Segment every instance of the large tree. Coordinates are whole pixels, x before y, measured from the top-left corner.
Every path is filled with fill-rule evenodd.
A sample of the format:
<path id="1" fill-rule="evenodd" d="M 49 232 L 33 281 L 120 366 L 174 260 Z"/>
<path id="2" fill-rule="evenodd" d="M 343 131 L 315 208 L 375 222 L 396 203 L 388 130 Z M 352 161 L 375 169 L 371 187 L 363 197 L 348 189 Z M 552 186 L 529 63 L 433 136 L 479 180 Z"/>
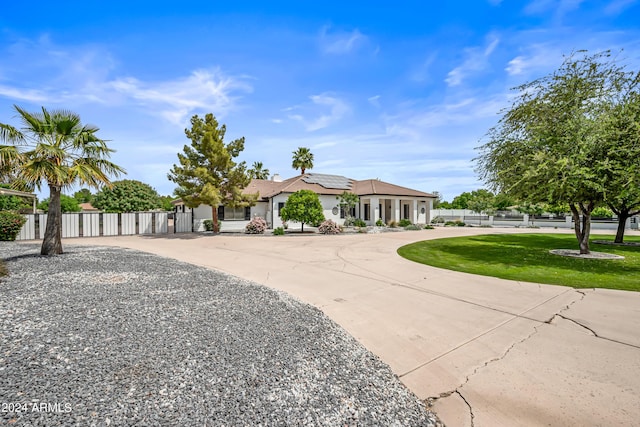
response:
<path id="1" fill-rule="evenodd" d="M 162 209 L 163 205 L 159 195 L 156 190 L 147 184 L 136 180 L 122 180 L 113 182 L 109 188 L 105 188 L 100 191 L 93 197 L 92 206 L 107 212 L 117 213 L 128 212 L 148 211 L 158 209 Z"/>
<path id="2" fill-rule="evenodd" d="M 232 207 L 248 206 L 256 202 L 257 195 L 245 195 L 241 192 L 250 182 L 245 162 L 236 163 L 235 159 L 244 149 L 244 137 L 232 141 L 225 145 L 224 138 L 226 131 L 226 125 L 219 125 L 213 114 L 208 113 L 204 119 L 195 114 L 191 119 L 191 129 L 185 129 L 185 134 L 191 141 L 191 145 L 185 145 L 182 153 L 178 153 L 179 165 L 175 164 L 168 175 L 168 179 L 177 184 L 175 194 L 182 199 L 186 206 L 194 208 L 202 204 L 212 206 L 213 232 L 219 232 L 218 215 L 218 206 L 222 204 Z"/>
<path id="3" fill-rule="evenodd" d="M 325 219 L 322 206 L 318 195 L 314 192 L 310 190 L 300 190 L 290 195 L 280 213 L 283 221 L 289 221 L 300 222 L 302 226 L 301 231 L 303 232 L 305 223 L 316 226 L 321 223 Z"/>
<path id="4" fill-rule="evenodd" d="M 609 94 L 615 92 L 624 74 L 621 68 L 612 61 L 608 52 L 591 55 L 580 52 L 565 58 L 560 68 L 552 74 L 517 87 L 518 94 L 497 125 L 488 132 L 488 141 L 480 147 L 481 155 L 476 159 L 478 173 L 491 187 L 524 202 L 537 203 L 567 203 L 573 216 L 575 234 L 582 254 L 589 254 L 590 217 L 593 210 L 604 198 L 604 191 L 599 150 L 600 140 L 599 119 L 602 115 Z"/>
<path id="5" fill-rule="evenodd" d="M 64 110 L 49 111 L 43 107 L 40 112 L 31 113 L 14 105 L 15 110 L 22 125 L 20 129 L 7 124 L 0 123 L 0 139 L 8 145 L 0 145 L 0 170 L 7 168 L 13 171 L 20 185 L 40 189 L 44 182 L 49 186 L 50 200 L 45 234 L 41 250 L 42 255 L 62 254 L 62 215 L 60 201 L 61 191 L 76 184 L 97 188 L 102 185 L 110 185 L 109 176 L 121 174 L 125 170 L 108 160 L 113 150 L 107 147 L 106 141 L 97 136 L 98 128 L 91 125 L 83 125 L 78 114 Z"/>
<path id="6" fill-rule="evenodd" d="M 309 148 L 300 147 L 295 151 L 293 152 L 293 156 L 292 167 L 295 169 L 301 169 L 301 175 L 305 173 L 306 169 L 312 169 L 314 157 Z"/>
<path id="7" fill-rule="evenodd" d="M 269 178 L 269 173 L 270 175 L 269 169 L 265 169 L 262 162 L 254 162 L 252 166 L 248 171 L 249 177 L 252 179 L 256 179 L 265 180 Z"/>
<path id="8" fill-rule="evenodd" d="M 607 103 L 605 112 L 600 120 L 602 136 L 600 142 L 599 148 L 601 160 L 602 184 L 605 188 L 604 201 L 618 217 L 618 225 L 615 242 L 619 243 L 623 242 L 626 223 L 629 217 L 640 214 L 640 72 L 626 74 L 627 78 L 623 80 L 618 93 Z"/>
<path id="9" fill-rule="evenodd" d="M 480 189 L 472 192 L 470 197 L 467 202 L 467 208 L 481 215 L 479 220 L 481 226 L 482 223 L 482 214 L 492 215 L 495 211 L 494 205 L 495 203 L 495 196 L 490 192 L 484 189 Z"/>

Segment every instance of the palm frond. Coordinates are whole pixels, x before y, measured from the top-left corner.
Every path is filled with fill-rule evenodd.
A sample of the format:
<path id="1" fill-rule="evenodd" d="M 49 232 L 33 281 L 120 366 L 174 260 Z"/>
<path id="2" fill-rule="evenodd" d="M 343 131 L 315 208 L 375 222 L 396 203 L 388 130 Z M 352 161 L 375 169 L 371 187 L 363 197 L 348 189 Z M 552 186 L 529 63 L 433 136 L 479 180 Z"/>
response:
<path id="1" fill-rule="evenodd" d="M 17 129 L 11 125 L 5 124 L 0 123 L 0 140 L 11 143 L 16 144 L 25 144 L 25 135 Z"/>

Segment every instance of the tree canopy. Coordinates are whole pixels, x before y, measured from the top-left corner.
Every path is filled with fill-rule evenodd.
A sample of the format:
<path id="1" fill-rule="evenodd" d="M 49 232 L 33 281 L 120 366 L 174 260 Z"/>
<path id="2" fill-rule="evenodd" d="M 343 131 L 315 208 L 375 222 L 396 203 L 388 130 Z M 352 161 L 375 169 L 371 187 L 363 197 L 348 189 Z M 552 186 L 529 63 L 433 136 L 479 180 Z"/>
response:
<path id="1" fill-rule="evenodd" d="M 254 162 L 252 166 L 248 171 L 249 178 L 254 179 L 258 179 L 265 180 L 269 178 L 270 173 L 269 169 L 265 169 L 262 162 Z"/>
<path id="2" fill-rule="evenodd" d="M 317 194 L 310 190 L 300 190 L 290 195 L 280 213 L 281 217 L 283 221 L 289 221 L 300 222 L 302 225 L 302 232 L 304 228 L 304 224 L 318 225 L 325 219 L 321 203 Z"/>
<path id="3" fill-rule="evenodd" d="M 103 189 L 94 196 L 92 204 L 93 206 L 106 212 L 116 213 L 146 211 L 162 209 L 162 203 L 158 194 L 150 185 L 136 180 L 123 180 L 113 182 L 111 186 Z"/>
<path id="4" fill-rule="evenodd" d="M 93 195 L 90 190 L 86 188 L 82 188 L 82 189 L 74 193 L 73 197 L 77 200 L 78 203 L 89 203 L 93 200 Z"/>
<path id="5" fill-rule="evenodd" d="M 61 212 L 65 213 L 68 212 L 77 212 L 81 211 L 78 201 L 73 197 L 64 194 L 60 194 L 60 200 Z M 48 213 L 49 209 L 49 197 L 39 202 L 37 206 L 41 210 Z"/>
<path id="6" fill-rule="evenodd" d="M 208 113 L 204 119 L 195 114 L 191 119 L 191 129 L 185 129 L 185 134 L 191 141 L 191 145 L 185 145 L 182 153 L 178 153 L 179 164 L 174 164 L 167 178 L 178 185 L 174 192 L 177 196 L 181 197 L 186 206 L 194 208 L 202 204 L 212 206 L 213 231 L 217 233 L 219 229 L 217 207 L 222 204 L 232 207 L 248 206 L 255 203 L 258 195 L 246 195 L 241 192 L 250 182 L 245 162 L 237 163 L 235 160 L 244 149 L 244 137 L 232 141 L 225 145 L 224 138 L 226 131 L 226 125 L 219 125 L 213 114 Z"/>
<path id="7" fill-rule="evenodd" d="M 20 129 L 8 124 L 0 123 L 0 141 L 8 143 L 0 146 L 0 171 L 11 171 L 11 175 L 16 178 L 15 185 L 23 188 L 40 188 L 44 182 L 48 185 L 50 193 L 49 212 L 41 251 L 42 255 L 62 254 L 62 217 L 60 197 L 62 189 L 78 184 L 96 188 L 110 184 L 109 176 L 124 173 L 124 169 L 108 160 L 113 150 L 107 147 L 106 141 L 97 136 L 98 128 L 91 125 L 83 125 L 78 114 L 65 110 L 48 110 L 43 107 L 40 112 L 31 113 L 14 105 L 15 110 L 22 125 Z"/>
<path id="8" fill-rule="evenodd" d="M 293 152 L 293 156 L 292 167 L 297 170 L 297 169 L 301 169 L 301 174 L 305 173 L 306 169 L 313 169 L 313 164 L 314 156 L 311 152 L 309 148 L 300 147 L 295 151 Z"/>
<path id="9" fill-rule="evenodd" d="M 500 191 L 519 200 L 532 203 L 567 203 L 571 211 L 575 226 L 574 230 L 582 253 L 589 253 L 590 216 L 594 208 L 605 200 L 606 185 L 602 175 L 608 161 L 607 154 L 602 151 L 602 117 L 628 75 L 611 57 L 609 52 L 589 55 L 585 52 L 579 52 L 565 58 L 561 67 L 552 74 L 522 85 L 516 88 L 518 93 L 511 107 L 507 109 L 497 125 L 488 132 L 486 143 L 479 148 L 481 154 L 477 159 L 477 170 L 482 179 L 494 190 Z"/>

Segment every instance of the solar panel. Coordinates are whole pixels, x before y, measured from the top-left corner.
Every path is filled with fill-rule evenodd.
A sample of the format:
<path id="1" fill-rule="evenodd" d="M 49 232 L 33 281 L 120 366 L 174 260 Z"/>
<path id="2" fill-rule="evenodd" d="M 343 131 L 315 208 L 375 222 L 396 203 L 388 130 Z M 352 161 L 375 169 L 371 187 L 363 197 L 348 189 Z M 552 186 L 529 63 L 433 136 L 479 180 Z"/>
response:
<path id="1" fill-rule="evenodd" d="M 316 184 L 320 185 L 325 188 L 332 189 L 337 189 L 350 190 L 352 186 L 352 181 L 348 178 L 343 176 L 322 174 L 310 174 L 302 179 L 303 181 L 310 184 Z"/>

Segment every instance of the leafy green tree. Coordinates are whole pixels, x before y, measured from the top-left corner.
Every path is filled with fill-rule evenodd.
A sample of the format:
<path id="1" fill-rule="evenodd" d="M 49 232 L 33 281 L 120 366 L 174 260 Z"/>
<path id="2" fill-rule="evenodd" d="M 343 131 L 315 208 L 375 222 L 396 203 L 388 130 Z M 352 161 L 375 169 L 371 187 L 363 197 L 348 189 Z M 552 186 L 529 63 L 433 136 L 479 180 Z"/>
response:
<path id="1" fill-rule="evenodd" d="M 441 203 L 445 202 L 442 199 L 442 194 L 438 191 L 434 191 L 431 193 L 435 196 L 435 200 L 433 202 L 433 208 L 435 209 L 439 209 L 441 204 Z"/>
<path id="2" fill-rule="evenodd" d="M 357 194 L 345 191 L 343 193 L 336 197 L 339 201 L 339 205 L 341 209 L 345 212 L 345 224 L 350 224 L 353 220 L 351 213 L 353 209 L 358 205 L 360 199 Z"/>
<path id="3" fill-rule="evenodd" d="M 454 197 L 454 198 L 451 203 L 451 209 L 468 209 L 468 203 L 472 196 L 470 192 L 464 192 L 459 195 Z"/>
<path id="4" fill-rule="evenodd" d="M 9 144 L 0 146 L 0 170 L 12 169 L 19 182 L 29 188 L 40 188 L 44 182 L 48 185 L 50 193 L 50 201 L 45 234 L 41 250 L 41 255 L 51 255 L 63 253 L 61 241 L 62 227 L 61 193 L 63 189 L 78 184 L 96 188 L 102 184 L 110 185 L 109 175 L 118 175 L 125 170 L 108 160 L 113 150 L 108 148 L 106 142 L 97 136 L 98 128 L 90 125 L 82 125 L 80 118 L 77 114 L 64 110 L 47 111 L 44 107 L 41 112 L 30 113 L 18 106 L 14 106 L 22 125 L 21 129 L 0 122 L 0 139 Z"/>
<path id="5" fill-rule="evenodd" d="M 467 202 L 467 208 L 481 215 L 484 213 L 488 215 L 492 215 L 495 211 L 494 205 L 495 203 L 495 199 L 494 195 L 490 192 L 483 189 L 472 191 L 471 196 Z M 480 226 L 482 219 L 480 216 Z"/>
<path id="6" fill-rule="evenodd" d="M 269 169 L 265 169 L 262 162 L 254 162 L 252 166 L 248 171 L 248 174 L 251 179 L 259 179 L 264 180 L 268 179 L 270 174 Z"/>
<path id="7" fill-rule="evenodd" d="M 73 212 L 77 212 L 81 211 L 78 201 L 73 197 L 61 193 L 60 198 L 60 204 L 62 213 Z M 48 213 L 49 209 L 49 198 L 47 198 L 38 203 L 37 208 Z"/>
<path id="8" fill-rule="evenodd" d="M 520 200 L 535 203 L 563 202 L 568 204 L 575 222 L 574 231 L 582 254 L 589 254 L 589 241 L 591 212 L 604 198 L 605 189 L 601 179 L 603 163 L 598 161 L 603 158 L 597 150 L 602 143 L 599 137 L 599 122 L 609 95 L 616 92 L 624 75 L 622 69 L 611 60 L 608 52 L 591 55 L 583 53 L 566 57 L 560 69 L 550 75 L 517 87 L 519 94 L 496 126 L 488 132 L 488 141 L 480 149 L 481 153 L 477 159 L 477 170 L 482 178 L 493 188 Z"/>
<path id="9" fill-rule="evenodd" d="M 226 131 L 226 125 L 219 126 L 213 114 L 206 114 L 204 120 L 195 114 L 191 119 L 191 129 L 186 129 L 185 134 L 191 141 L 191 146 L 185 145 L 182 153 L 178 153 L 179 165 L 174 164 L 167 178 L 178 185 L 174 193 L 181 197 L 187 207 L 194 208 L 202 204 L 212 206 L 213 229 L 215 233 L 219 232 L 219 224 L 217 212 L 219 205 L 224 204 L 231 207 L 251 206 L 257 199 L 257 194 L 251 195 L 245 195 L 241 192 L 250 182 L 246 169 L 246 162 L 236 163 L 235 159 L 244 149 L 244 137 L 232 141 L 225 145 L 224 138 Z"/>
<path id="10" fill-rule="evenodd" d="M 521 204 L 515 209 L 524 214 L 529 215 L 530 223 L 533 227 L 534 224 L 535 216 L 544 213 L 544 205 L 539 203 L 533 203 L 525 202 Z"/>
<path id="11" fill-rule="evenodd" d="M 162 209 L 166 211 L 173 211 L 174 207 L 172 203 L 171 203 L 175 198 L 171 196 L 160 196 L 161 206 Z"/>
<path id="12" fill-rule="evenodd" d="M 314 157 L 309 148 L 300 147 L 295 151 L 293 153 L 293 158 L 292 167 L 297 170 L 297 169 L 301 169 L 301 174 L 305 173 L 306 169 L 312 169 Z"/>
<path id="13" fill-rule="evenodd" d="M 30 201 L 22 197 L 17 196 L 13 195 L 0 195 L 0 211 L 17 211 L 21 209 L 29 208 L 32 206 Z M 0 188 L 5 188 L 9 189 L 12 187 L 8 184 L 0 184 Z"/>
<path id="14" fill-rule="evenodd" d="M 84 188 L 80 190 L 76 192 L 75 192 L 73 197 L 77 200 L 78 203 L 91 203 L 92 199 L 93 199 L 93 195 L 89 189 L 85 188 Z"/>
<path id="15" fill-rule="evenodd" d="M 509 196 L 502 193 L 500 193 L 495 196 L 494 207 L 497 210 L 506 210 L 511 207 L 517 204 L 516 200 Z"/>
<path id="16" fill-rule="evenodd" d="M 136 180 L 122 180 L 113 182 L 111 186 L 103 189 L 94 196 L 92 204 L 93 206 L 106 212 L 116 213 L 129 212 L 149 211 L 162 208 L 162 203 L 158 194 L 151 186 Z"/>
<path id="17" fill-rule="evenodd" d="M 290 195 L 280 213 L 283 221 L 292 221 L 302 223 L 301 231 L 303 231 L 305 223 L 313 225 L 318 225 L 325 219 L 321 203 L 317 194 L 310 190 L 300 190 Z"/>
<path id="18" fill-rule="evenodd" d="M 600 119 L 602 136 L 600 140 L 599 151 L 602 175 L 602 183 L 605 188 L 604 201 L 618 217 L 618 224 L 615 242 L 623 244 L 626 223 L 629 218 L 640 213 L 640 72 L 626 74 L 627 78 L 623 80 L 619 94 L 607 103 L 605 112 Z"/>

